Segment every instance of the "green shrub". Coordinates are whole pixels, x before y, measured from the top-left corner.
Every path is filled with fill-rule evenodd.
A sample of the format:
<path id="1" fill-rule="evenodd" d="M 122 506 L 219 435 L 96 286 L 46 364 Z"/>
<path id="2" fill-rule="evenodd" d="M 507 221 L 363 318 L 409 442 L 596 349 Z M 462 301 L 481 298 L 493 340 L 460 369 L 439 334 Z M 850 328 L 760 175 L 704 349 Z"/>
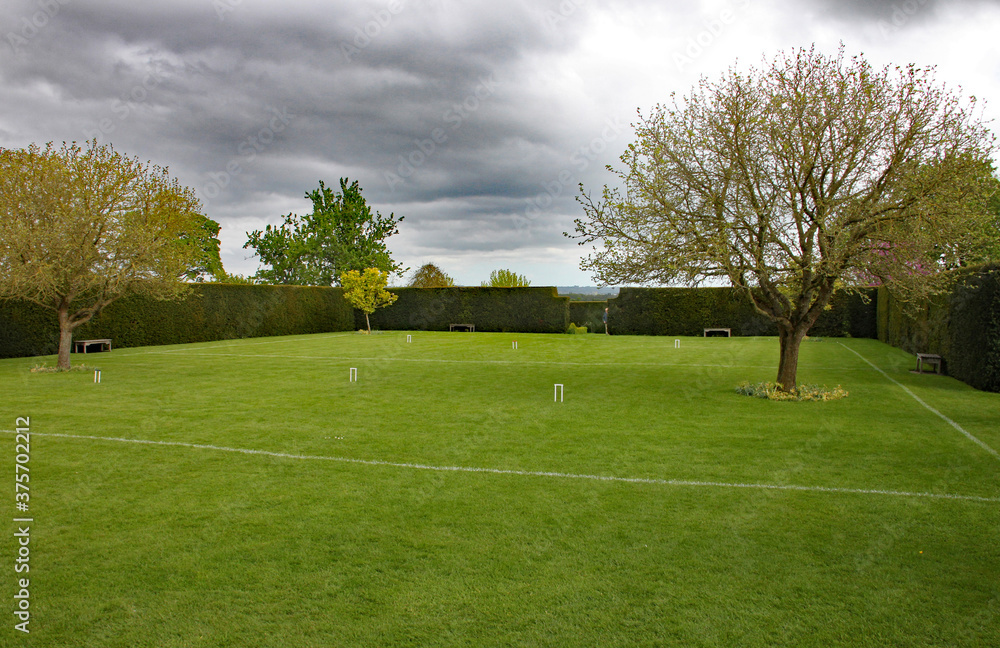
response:
<path id="1" fill-rule="evenodd" d="M 588 333 L 588 328 L 584 326 L 578 326 L 571 322 L 566 332 L 569 334 L 584 334 Z"/>

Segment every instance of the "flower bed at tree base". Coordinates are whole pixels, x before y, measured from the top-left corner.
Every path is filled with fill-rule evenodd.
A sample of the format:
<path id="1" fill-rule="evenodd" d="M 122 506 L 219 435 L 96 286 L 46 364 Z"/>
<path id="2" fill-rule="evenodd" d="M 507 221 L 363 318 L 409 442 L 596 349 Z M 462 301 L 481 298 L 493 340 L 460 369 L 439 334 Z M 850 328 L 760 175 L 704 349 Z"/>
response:
<path id="1" fill-rule="evenodd" d="M 739 394 L 777 401 L 830 401 L 842 399 L 848 396 L 848 392 L 839 385 L 831 390 L 825 386 L 809 385 L 799 385 L 791 391 L 782 391 L 776 383 L 769 382 L 753 383 L 743 382 L 735 389 Z"/>

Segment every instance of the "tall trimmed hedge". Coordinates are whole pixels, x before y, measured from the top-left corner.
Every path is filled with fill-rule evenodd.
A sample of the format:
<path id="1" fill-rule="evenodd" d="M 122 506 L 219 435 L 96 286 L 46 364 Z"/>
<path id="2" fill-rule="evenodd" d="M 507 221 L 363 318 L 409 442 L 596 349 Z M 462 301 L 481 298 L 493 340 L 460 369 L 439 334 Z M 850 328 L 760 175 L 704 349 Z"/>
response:
<path id="1" fill-rule="evenodd" d="M 936 353 L 943 357 L 948 374 L 978 389 L 1000 393 L 1000 262 L 977 268 L 964 270 L 950 293 L 937 296 L 915 309 L 906 309 L 884 289 L 880 289 L 878 301 L 878 339 L 912 353 Z"/>
<path id="2" fill-rule="evenodd" d="M 144 297 L 127 297 L 113 303 L 94 319 L 76 329 L 73 339 L 111 338 L 115 348 L 211 341 L 215 340 L 353 330 L 355 315 L 338 288 L 294 286 L 264 286 L 200 284 L 194 286 L 190 295 L 180 301 L 160 301 Z M 26 302 L 0 302 L 0 357 L 16 357 L 54 354 L 58 348 L 58 326 L 54 312 Z"/>
<path id="3" fill-rule="evenodd" d="M 776 335 L 776 329 L 768 319 L 755 311 L 752 304 L 731 288 L 622 288 L 617 298 L 609 300 L 609 326 L 611 334 L 701 336 L 704 328 L 713 327 L 731 328 L 733 335 Z"/>
<path id="4" fill-rule="evenodd" d="M 0 301 L 0 358 L 17 357 L 25 357 L 54 354 L 58 351 L 59 331 L 56 313 L 29 302 L 17 301 Z"/>
<path id="5" fill-rule="evenodd" d="M 777 328 L 767 317 L 759 313 L 747 297 L 733 288 L 721 287 L 717 288 L 622 288 L 618 297 L 609 301 L 609 326 L 613 334 L 702 336 L 705 328 L 730 328 L 733 336 L 777 335 Z M 831 301 L 831 308 L 823 313 L 809 333 L 814 336 L 851 337 L 875 337 L 877 330 L 875 290 L 860 294 L 837 293 Z"/>
<path id="6" fill-rule="evenodd" d="M 572 302 L 566 297 L 559 297 L 555 288 L 514 288 L 456 287 L 427 289 L 411 288 L 391 289 L 399 298 L 393 305 L 376 311 L 371 318 L 373 327 L 388 330 L 448 330 L 450 324 L 474 324 L 477 331 L 564 333 L 571 321 L 598 333 L 603 332 L 603 308 L 609 305 L 611 333 L 653 335 L 701 335 L 704 327 L 730 327 L 735 335 L 774 335 L 774 326 L 733 289 L 725 288 L 625 288 L 609 302 Z M 75 338 L 112 338 L 117 348 L 251 337 L 349 330 L 363 327 L 363 314 L 350 308 L 337 288 L 286 286 L 252 286 L 207 284 L 195 286 L 189 298 L 175 302 L 133 297 L 115 302 L 93 321 L 77 329 Z M 55 354 L 59 339 L 54 313 L 23 302 L 0 302 L 0 357 Z M 812 331 L 813 335 L 871 337 L 877 335 L 875 301 L 865 304 L 858 296 L 838 295 Z"/>
<path id="7" fill-rule="evenodd" d="M 389 290 L 399 297 L 394 304 L 375 311 L 371 316 L 372 327 L 387 330 L 429 330 L 448 331 L 450 324 L 474 324 L 476 331 L 549 333 L 564 333 L 569 325 L 569 297 L 559 297 L 555 287 L 498 288 L 486 287 L 451 287 L 447 288 L 396 288 Z M 357 328 L 363 327 L 364 317 L 358 310 L 355 322 Z"/>

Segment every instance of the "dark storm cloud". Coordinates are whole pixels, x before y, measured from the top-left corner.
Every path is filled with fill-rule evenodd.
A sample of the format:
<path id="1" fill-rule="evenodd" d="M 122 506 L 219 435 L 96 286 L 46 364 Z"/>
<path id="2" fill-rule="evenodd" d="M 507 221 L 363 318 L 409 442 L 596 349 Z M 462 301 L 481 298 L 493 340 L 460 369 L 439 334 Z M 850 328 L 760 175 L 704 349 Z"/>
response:
<path id="1" fill-rule="evenodd" d="M 934 18 L 938 11 L 950 9 L 960 10 L 973 8 L 978 5 L 995 5 L 1000 4 L 999 0 L 813 0 L 827 15 L 840 20 L 883 23 L 884 28 L 901 28 L 921 24 Z"/>
<path id="2" fill-rule="evenodd" d="M 3 68 L 7 87 L 45 85 L 58 94 L 63 109 L 35 115 L 25 130 L 35 129 L 42 139 L 82 139 L 95 136 L 128 151 L 171 164 L 173 170 L 197 189 L 211 211 L 246 202 L 262 191 L 299 197 L 321 178 L 335 185 L 332 168 L 360 177 L 371 202 L 420 205 L 450 198 L 506 197 L 503 207 L 467 209 L 461 217 L 470 222 L 493 218 L 501 225 L 526 209 L 525 199 L 534 196 L 575 145 L 544 128 L 546 105 L 533 105 L 518 84 L 529 57 L 570 47 L 576 39 L 575 3 L 372 2 L 274 7 L 248 1 L 219 0 L 148 7 L 125 2 L 81 3 L 67 1 Z M 314 160 L 312 176 L 276 171 L 277 159 Z M 39 5 L 27 2 L 7 12 L 7 24 L 30 14 Z M 455 226 L 455 246 L 468 238 Z"/>
<path id="3" fill-rule="evenodd" d="M 927 8 L 932 9 L 937 5 L 949 3 L 951 0 L 815 0 L 817 4 L 824 6 L 832 14 L 843 18 L 877 19 L 890 15 L 895 7 L 900 7 L 905 4 L 914 8 Z"/>
<path id="4" fill-rule="evenodd" d="M 719 27 L 721 5 L 644 1 L 549 0 L 545 1 L 399 0 L 346 1 L 182 0 L 151 5 L 122 0 L 19 0 L 0 4 L 0 146 L 95 137 L 133 155 L 168 166 L 182 182 L 195 188 L 209 215 L 221 222 L 227 248 L 238 251 L 245 228 L 258 228 L 288 212 L 309 209 L 303 195 L 321 180 L 334 187 L 341 176 L 359 180 L 370 203 L 382 212 L 405 216 L 405 239 L 423 255 L 428 251 L 482 254 L 492 251 L 573 246 L 560 235 L 580 209 L 573 199 L 580 181 L 593 191 L 612 179 L 602 168 L 628 145 L 635 108 L 615 96 L 645 83 L 663 91 L 658 100 L 690 83 L 668 62 L 692 40 L 712 31 L 696 65 L 714 66 L 712 56 L 756 53 L 758 43 L 735 44 L 742 23 L 769 13 L 785 25 L 802 14 L 804 20 L 858 33 L 903 11 L 911 27 L 948 8 L 978 6 L 944 0 L 868 2 L 732 0 L 734 19 Z M 618 56 L 618 49 L 633 34 L 645 33 L 637 60 Z M 656 73 L 647 79 L 642 72 L 647 65 Z"/>

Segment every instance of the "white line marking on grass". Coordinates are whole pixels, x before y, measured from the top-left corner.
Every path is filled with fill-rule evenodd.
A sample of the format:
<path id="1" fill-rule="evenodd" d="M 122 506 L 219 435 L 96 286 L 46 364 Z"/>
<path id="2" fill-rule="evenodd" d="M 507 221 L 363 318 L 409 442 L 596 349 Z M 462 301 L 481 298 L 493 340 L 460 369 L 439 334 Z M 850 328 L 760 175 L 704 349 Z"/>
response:
<path id="1" fill-rule="evenodd" d="M 539 361 L 521 360 L 517 361 L 499 360 L 463 360 L 424 358 L 374 357 L 340 356 L 312 356 L 269 354 L 204 353 L 190 353 L 196 355 L 212 357 L 228 357 L 282 358 L 301 360 L 317 360 L 395 362 L 430 363 L 475 364 L 520 365 L 558 365 L 581 366 L 638 366 L 661 367 L 704 367 L 774 369 L 773 365 L 740 365 L 716 364 L 660 363 L 626 362 L 611 362 L 591 361 L 585 362 L 563 361 Z M 147 354 L 168 353 L 167 351 L 159 352 L 152 351 Z"/>
<path id="2" fill-rule="evenodd" d="M 294 454 L 173 441 L 162 441 L 54 433 L 33 433 L 33 436 L 178 447 L 236 453 L 287 459 L 323 461 L 441 472 L 455 472 L 554 478 L 686 487 L 745 489 L 867 495 L 880 495 L 898 497 L 923 498 L 991 503 L 1000 503 L 1000 497 L 990 497 L 937 493 L 813 486 L 722 482 L 611 476 L 540 471 L 454 466 L 444 466 L 327 456 Z M 10 430 L 3 430 L 10 435 L 15 433 Z"/>
<path id="3" fill-rule="evenodd" d="M 843 347 L 856 355 L 880 373 L 887 379 L 902 389 L 924 407 L 952 426 L 970 440 L 984 449 L 996 458 L 1000 459 L 1000 453 L 967 431 L 954 421 L 924 401 L 912 391 L 904 385 L 894 379 L 884 371 L 859 353 L 842 343 L 837 342 Z"/>

